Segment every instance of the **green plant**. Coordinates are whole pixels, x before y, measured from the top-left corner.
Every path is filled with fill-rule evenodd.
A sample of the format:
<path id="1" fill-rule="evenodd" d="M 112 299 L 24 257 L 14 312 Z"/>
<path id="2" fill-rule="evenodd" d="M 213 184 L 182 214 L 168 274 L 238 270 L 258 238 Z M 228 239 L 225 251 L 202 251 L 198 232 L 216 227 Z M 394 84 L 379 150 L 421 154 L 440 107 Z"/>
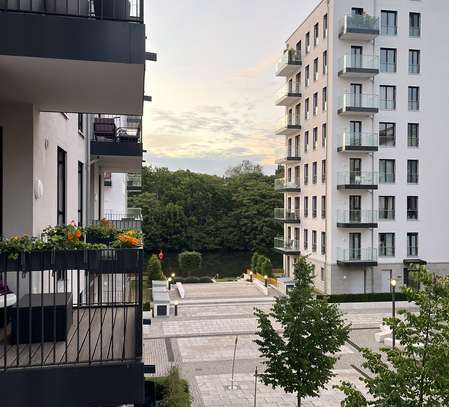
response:
<path id="1" fill-rule="evenodd" d="M 118 234 L 116 239 L 111 246 L 115 248 L 136 248 L 142 246 L 142 234 L 138 231 L 133 229 Z"/>
<path id="2" fill-rule="evenodd" d="M 264 260 L 261 265 L 261 269 L 260 274 L 270 277 L 272 276 L 272 266 L 270 258 L 264 257 Z"/>
<path id="3" fill-rule="evenodd" d="M 251 269 L 253 272 L 257 272 L 258 260 L 260 255 L 257 251 L 253 253 L 251 260 Z"/>
<path id="4" fill-rule="evenodd" d="M 178 257 L 179 270 L 183 276 L 187 276 L 196 275 L 200 274 L 202 267 L 202 254 L 194 251 L 190 252 L 186 251 L 179 254 Z"/>
<path id="5" fill-rule="evenodd" d="M 47 243 L 47 247 L 53 249 L 65 250 L 78 249 L 85 248 L 84 236 L 84 232 L 82 228 L 77 226 L 73 221 L 71 224 L 60 226 L 50 226 L 45 229 L 42 234 L 43 240 Z"/>
<path id="6" fill-rule="evenodd" d="M 115 226 L 111 221 L 105 219 L 101 219 L 98 223 L 90 225 L 85 229 L 86 235 L 90 238 L 92 238 L 107 241 L 113 241 L 117 236 L 119 232 Z"/>
<path id="7" fill-rule="evenodd" d="M 179 373 L 179 369 L 175 367 L 172 367 L 169 372 L 164 384 L 165 386 L 163 400 L 159 405 L 166 407 L 190 407 L 192 399 L 189 393 L 189 390 L 187 382 L 181 378 Z"/>
<path id="8" fill-rule="evenodd" d="M 4 239 L 0 241 L 0 252 L 8 255 L 8 259 L 12 260 L 16 260 L 21 252 L 25 252 L 27 253 L 32 251 L 35 244 L 34 239 L 26 235 L 21 237 L 16 236 L 9 239 Z"/>
<path id="9" fill-rule="evenodd" d="M 165 280 L 165 277 L 162 271 L 162 266 L 160 261 L 157 255 L 153 254 L 148 261 L 146 269 L 147 274 L 150 285 L 152 281 L 157 280 Z"/>
<path id="10" fill-rule="evenodd" d="M 316 397 L 320 391 L 334 375 L 332 371 L 337 359 L 336 354 L 349 336 L 349 327 L 345 322 L 342 314 L 336 305 L 327 303 L 326 299 L 316 297 L 313 287 L 313 280 L 314 268 L 304 257 L 300 257 L 295 266 L 295 285 L 287 297 L 277 299 L 271 311 L 267 313 L 257 309 L 255 313 L 258 322 L 257 339 L 255 340 L 265 364 L 265 371 L 259 376 L 265 385 L 270 385 L 274 388 L 280 387 L 289 393 L 296 393 L 298 407 L 305 396 Z M 279 322 L 283 329 L 283 334 L 279 333 L 272 325 L 273 320 Z"/>

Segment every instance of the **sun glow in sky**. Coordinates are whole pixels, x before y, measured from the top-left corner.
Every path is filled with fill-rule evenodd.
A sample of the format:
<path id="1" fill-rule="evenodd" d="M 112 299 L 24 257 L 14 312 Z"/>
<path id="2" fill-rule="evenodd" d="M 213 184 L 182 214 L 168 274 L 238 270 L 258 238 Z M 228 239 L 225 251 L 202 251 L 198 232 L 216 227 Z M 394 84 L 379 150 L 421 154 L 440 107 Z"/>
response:
<path id="1" fill-rule="evenodd" d="M 276 124 L 283 114 L 283 108 L 274 105 L 276 91 L 282 86 L 283 80 L 274 76 L 275 67 L 287 38 L 319 1 L 313 0 L 147 0 L 146 4 L 147 50 L 158 53 L 158 62 L 147 62 L 146 85 L 146 94 L 153 96 L 153 102 L 145 103 L 144 118 L 144 133 L 147 164 L 167 167 L 172 170 L 183 169 L 220 175 L 229 167 L 245 159 L 256 161 L 264 166 L 265 172 L 270 173 L 274 171 L 274 161 L 283 155 L 282 136 L 274 135 Z"/>

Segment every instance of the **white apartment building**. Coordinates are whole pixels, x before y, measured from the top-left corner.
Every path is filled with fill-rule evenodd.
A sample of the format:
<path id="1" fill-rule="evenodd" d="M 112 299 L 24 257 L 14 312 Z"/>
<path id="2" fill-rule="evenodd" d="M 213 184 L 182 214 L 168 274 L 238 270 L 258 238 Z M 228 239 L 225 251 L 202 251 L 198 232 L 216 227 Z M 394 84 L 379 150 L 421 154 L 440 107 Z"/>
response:
<path id="1" fill-rule="evenodd" d="M 449 172 L 449 133 L 447 123 L 449 88 L 445 82 L 448 72 L 449 4 L 448 0 L 322 0 L 288 40 L 275 74 L 287 80 L 276 99 L 276 104 L 285 107 L 285 115 L 276 133 L 285 138 L 286 157 L 277 162 L 285 166 L 285 178 L 276 181 L 275 188 L 284 194 L 284 208 L 275 209 L 275 218 L 284 223 L 284 236 L 275 240 L 275 249 L 283 254 L 285 273 L 291 276 L 297 255 L 308 255 L 315 268 L 315 286 L 324 293 L 351 293 L 388 292 L 390 279 L 395 277 L 400 285 L 412 284 L 407 267 L 412 263 L 426 263 L 435 274 L 447 274 L 449 270 L 449 257 L 447 233 L 449 205 L 447 191 L 437 182 Z"/>

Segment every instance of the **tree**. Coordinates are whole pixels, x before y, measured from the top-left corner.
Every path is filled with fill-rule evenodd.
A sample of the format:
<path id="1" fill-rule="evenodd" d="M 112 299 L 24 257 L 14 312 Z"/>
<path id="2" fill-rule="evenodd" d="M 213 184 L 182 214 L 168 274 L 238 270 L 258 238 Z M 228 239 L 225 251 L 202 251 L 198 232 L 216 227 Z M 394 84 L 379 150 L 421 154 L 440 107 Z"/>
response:
<path id="1" fill-rule="evenodd" d="M 161 263 L 157 255 L 153 254 L 148 261 L 147 268 L 147 272 L 150 284 L 152 281 L 159 280 L 164 280 L 165 278 L 164 273 L 163 275 Z"/>
<path id="2" fill-rule="evenodd" d="M 225 177 L 229 178 L 244 175 L 250 174 L 254 174 L 261 175 L 263 170 L 262 166 L 256 163 L 254 163 L 248 160 L 243 160 L 239 165 L 232 167 L 228 168 L 225 173 Z"/>
<path id="3" fill-rule="evenodd" d="M 266 257 L 264 257 L 264 261 L 262 262 L 261 269 L 261 274 L 265 276 L 271 277 L 272 275 L 272 264 L 270 259 Z"/>
<path id="4" fill-rule="evenodd" d="M 251 269 L 253 272 L 257 272 L 258 258 L 259 260 L 260 255 L 257 251 L 253 253 L 251 260 Z"/>
<path id="5" fill-rule="evenodd" d="M 179 268 L 182 275 L 185 276 L 189 276 L 194 275 L 198 276 L 200 274 L 202 267 L 202 258 L 201 253 L 195 252 L 188 252 L 186 251 L 179 254 L 178 257 Z"/>
<path id="6" fill-rule="evenodd" d="M 383 321 L 395 332 L 397 345 L 394 349 L 388 348 L 382 348 L 380 354 L 364 348 L 362 352 L 365 360 L 363 366 L 372 373 L 372 377 L 361 378 L 371 396 L 369 400 L 350 383 L 344 382 L 338 387 L 347 395 L 343 405 L 347 407 L 373 406 L 426 407 L 449 406 L 449 278 L 436 278 L 423 266 L 413 266 L 412 273 L 414 279 L 422 288 L 409 288 L 403 290 L 409 302 L 416 302 L 419 311 L 400 310 L 398 318 L 387 318 Z"/>
<path id="7" fill-rule="evenodd" d="M 325 298 L 317 298 L 314 292 L 312 282 L 313 266 L 302 256 L 295 265 L 295 287 L 289 292 L 289 296 L 277 299 L 271 311 L 267 313 L 257 309 L 255 313 L 258 323 L 258 329 L 256 342 L 265 361 L 265 371 L 260 376 L 263 383 L 274 388 L 281 387 L 288 393 L 297 393 L 297 405 L 301 406 L 302 399 L 307 396 L 316 397 L 333 375 L 332 370 L 337 359 L 335 355 L 348 338 L 349 326 L 345 324 L 342 314 L 335 304 L 329 304 Z M 272 325 L 272 320 L 278 321 L 284 332 L 280 335 Z"/>

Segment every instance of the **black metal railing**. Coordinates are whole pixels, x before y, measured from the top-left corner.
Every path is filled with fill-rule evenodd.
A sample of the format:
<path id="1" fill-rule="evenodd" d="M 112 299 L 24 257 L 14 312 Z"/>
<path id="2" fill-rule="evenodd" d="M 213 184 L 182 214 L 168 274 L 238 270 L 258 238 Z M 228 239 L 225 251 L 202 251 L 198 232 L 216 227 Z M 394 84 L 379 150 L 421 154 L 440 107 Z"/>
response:
<path id="1" fill-rule="evenodd" d="M 143 249 L 106 249 L 102 250 L 74 250 L 22 253 L 15 259 L 10 259 L 7 254 L 0 254 L 0 371 L 22 368 L 85 364 L 89 365 L 110 362 L 140 362 L 142 354 L 142 289 Z"/>
<path id="2" fill-rule="evenodd" d="M 141 208 L 128 208 L 128 213 L 106 213 L 102 220 L 94 219 L 91 222 L 91 224 L 99 224 L 105 219 L 115 226 L 118 229 L 132 229 L 141 230 L 142 226 L 143 217 L 142 216 Z"/>
<path id="3" fill-rule="evenodd" d="M 103 20 L 107 20 L 126 21 L 140 23 L 144 23 L 144 0 L 0 0 L 0 11 L 28 13 L 32 13 L 46 15 L 59 15 L 83 18 L 91 18 Z"/>
<path id="4" fill-rule="evenodd" d="M 94 119 L 92 137 L 94 141 L 104 142 L 127 143 L 142 143 L 142 133 L 141 135 L 142 124 L 141 117 L 135 116 L 126 116 L 102 115 Z"/>

